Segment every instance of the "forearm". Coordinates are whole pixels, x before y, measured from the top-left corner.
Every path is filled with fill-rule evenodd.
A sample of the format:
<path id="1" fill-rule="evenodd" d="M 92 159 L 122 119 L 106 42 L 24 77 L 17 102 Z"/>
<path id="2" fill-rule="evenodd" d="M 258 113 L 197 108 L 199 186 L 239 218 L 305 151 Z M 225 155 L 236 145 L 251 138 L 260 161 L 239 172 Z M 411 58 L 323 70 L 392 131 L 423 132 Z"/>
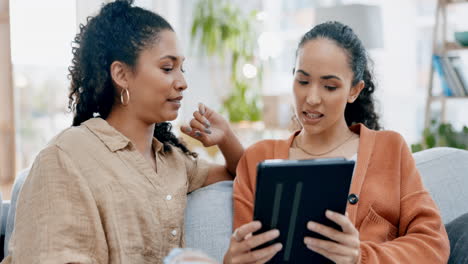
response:
<path id="1" fill-rule="evenodd" d="M 225 138 L 222 142 L 218 144 L 218 146 L 222 153 L 225 159 L 226 163 L 226 168 L 229 173 L 233 176 L 235 176 L 238 163 L 240 159 L 244 152 L 244 148 L 233 131 L 229 128 L 226 133 Z"/>

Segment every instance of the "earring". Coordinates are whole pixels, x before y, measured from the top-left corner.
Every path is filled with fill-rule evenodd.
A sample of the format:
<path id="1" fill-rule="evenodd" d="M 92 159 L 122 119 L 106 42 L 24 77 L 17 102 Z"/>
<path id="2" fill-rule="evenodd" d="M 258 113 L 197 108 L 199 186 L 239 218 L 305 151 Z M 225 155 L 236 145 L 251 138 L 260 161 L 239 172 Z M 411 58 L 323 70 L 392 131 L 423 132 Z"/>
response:
<path id="1" fill-rule="evenodd" d="M 128 89 L 129 88 L 123 88 L 121 91 L 120 97 L 122 105 L 127 106 L 130 100 L 130 95 Z M 125 103 L 124 96 L 124 92 L 125 92 L 127 99 L 127 100 Z"/>

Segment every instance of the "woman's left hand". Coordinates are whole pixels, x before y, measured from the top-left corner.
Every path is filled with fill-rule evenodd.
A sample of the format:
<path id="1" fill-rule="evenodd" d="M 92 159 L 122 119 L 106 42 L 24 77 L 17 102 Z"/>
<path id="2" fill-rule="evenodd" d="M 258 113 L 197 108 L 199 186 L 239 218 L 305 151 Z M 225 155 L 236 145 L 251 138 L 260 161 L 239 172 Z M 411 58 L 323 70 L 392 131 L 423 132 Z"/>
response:
<path id="1" fill-rule="evenodd" d="M 320 254 L 338 264 L 354 264 L 358 263 L 360 256 L 360 248 L 359 231 L 354 226 L 351 221 L 347 216 L 327 210 L 326 213 L 326 217 L 341 226 L 343 232 L 335 229 L 312 221 L 307 224 L 308 229 L 331 239 L 332 241 L 323 240 L 309 237 L 305 237 L 304 242 L 308 248 Z"/>
<path id="2" fill-rule="evenodd" d="M 201 103 L 199 103 L 198 110 L 193 113 L 193 117 L 189 123 L 189 126 L 182 126 L 181 129 L 182 132 L 201 142 L 205 147 L 208 147 L 222 143 L 225 139 L 230 129 L 229 123 L 219 114 Z"/>

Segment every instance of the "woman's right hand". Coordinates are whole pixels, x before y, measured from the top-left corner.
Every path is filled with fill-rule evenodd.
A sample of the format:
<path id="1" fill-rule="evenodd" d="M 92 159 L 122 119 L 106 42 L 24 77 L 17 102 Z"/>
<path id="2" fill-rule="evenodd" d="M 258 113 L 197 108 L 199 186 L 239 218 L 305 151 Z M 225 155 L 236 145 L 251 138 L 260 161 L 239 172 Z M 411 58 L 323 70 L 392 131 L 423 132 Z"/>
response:
<path id="1" fill-rule="evenodd" d="M 277 243 L 262 249 L 251 251 L 253 249 L 278 237 L 279 235 L 279 231 L 275 229 L 256 235 L 252 235 L 253 232 L 258 231 L 261 227 L 261 223 L 258 221 L 254 221 L 241 226 L 236 229 L 231 237 L 230 245 L 228 251 L 224 257 L 223 264 L 235 264 L 250 263 L 261 264 L 266 262 L 273 258 L 282 248 L 282 243 Z"/>

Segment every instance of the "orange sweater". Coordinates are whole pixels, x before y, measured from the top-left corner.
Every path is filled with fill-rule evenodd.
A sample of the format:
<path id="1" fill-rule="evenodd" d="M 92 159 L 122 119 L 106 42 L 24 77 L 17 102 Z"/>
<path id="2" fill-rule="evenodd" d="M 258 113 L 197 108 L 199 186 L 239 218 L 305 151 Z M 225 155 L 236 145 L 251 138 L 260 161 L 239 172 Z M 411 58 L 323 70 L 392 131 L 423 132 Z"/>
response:
<path id="1" fill-rule="evenodd" d="M 423 185 L 412 156 L 403 138 L 398 133 L 387 131 L 376 131 L 370 130 L 360 123 L 350 128 L 360 135 L 360 139 L 357 163 L 350 190 L 350 194 L 356 194 L 359 199 L 357 203 L 353 204 L 348 203 L 347 211 L 352 222 L 360 232 L 361 248 L 361 263 L 426 263 L 447 263 L 450 251 L 448 238 L 438 210 L 430 195 Z M 237 176 L 234 182 L 234 224 L 235 228 L 252 221 L 256 179 L 256 167 L 258 163 L 267 159 L 288 159 L 289 149 L 294 138 L 299 133 L 295 132 L 288 140 L 265 140 L 257 143 L 246 150 L 237 167 Z"/>

